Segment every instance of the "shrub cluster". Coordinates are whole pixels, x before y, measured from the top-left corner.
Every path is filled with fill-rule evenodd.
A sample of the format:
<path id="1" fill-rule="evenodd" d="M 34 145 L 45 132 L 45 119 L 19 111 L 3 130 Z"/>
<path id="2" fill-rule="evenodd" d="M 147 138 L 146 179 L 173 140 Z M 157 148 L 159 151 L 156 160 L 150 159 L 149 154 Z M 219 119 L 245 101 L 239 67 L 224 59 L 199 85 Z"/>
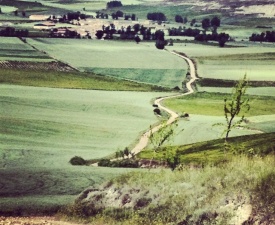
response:
<path id="1" fill-rule="evenodd" d="M 262 34 L 257 34 L 253 33 L 249 38 L 250 41 L 261 42 L 275 42 L 275 31 L 268 31 L 264 32 L 260 33 Z"/>
<path id="2" fill-rule="evenodd" d="M 138 168 L 139 166 L 139 164 L 137 160 L 133 159 L 127 159 L 112 161 L 108 159 L 102 159 L 98 162 L 98 166 L 107 167 L 114 167 L 131 168 Z"/>
<path id="3" fill-rule="evenodd" d="M 71 158 L 69 162 L 71 163 L 69 164 L 76 165 L 86 165 L 86 160 L 85 160 L 81 157 L 77 156 L 73 156 L 75 157 Z"/>
<path id="4" fill-rule="evenodd" d="M 149 13 L 147 14 L 147 18 L 148 20 L 161 21 L 166 21 L 166 15 L 165 17 L 164 13 L 159 12 L 155 12 L 153 13 Z"/>
<path id="5" fill-rule="evenodd" d="M 115 1 L 117 0 L 113 1 L 107 2 L 107 8 L 122 7 L 123 6 L 121 2 L 122 1 Z"/>

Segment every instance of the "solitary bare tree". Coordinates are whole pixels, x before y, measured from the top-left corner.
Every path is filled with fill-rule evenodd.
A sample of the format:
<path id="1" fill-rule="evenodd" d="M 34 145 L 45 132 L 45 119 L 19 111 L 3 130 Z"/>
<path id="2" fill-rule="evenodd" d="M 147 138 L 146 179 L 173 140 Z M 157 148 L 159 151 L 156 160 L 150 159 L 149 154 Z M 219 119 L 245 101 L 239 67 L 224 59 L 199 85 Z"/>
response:
<path id="1" fill-rule="evenodd" d="M 249 99 L 250 98 L 244 97 L 244 96 L 246 92 L 248 82 L 246 78 L 246 75 L 244 75 L 244 78 L 240 80 L 239 81 L 233 89 L 233 91 L 230 99 L 225 98 L 224 101 L 224 113 L 226 121 L 226 128 L 224 132 L 225 134 L 225 142 L 227 142 L 229 135 L 230 131 L 234 128 L 240 126 L 241 124 L 244 120 L 244 114 L 250 110 Z M 240 112 L 242 114 L 240 118 L 236 121 L 235 122 L 233 121 L 236 116 L 239 116 Z"/>

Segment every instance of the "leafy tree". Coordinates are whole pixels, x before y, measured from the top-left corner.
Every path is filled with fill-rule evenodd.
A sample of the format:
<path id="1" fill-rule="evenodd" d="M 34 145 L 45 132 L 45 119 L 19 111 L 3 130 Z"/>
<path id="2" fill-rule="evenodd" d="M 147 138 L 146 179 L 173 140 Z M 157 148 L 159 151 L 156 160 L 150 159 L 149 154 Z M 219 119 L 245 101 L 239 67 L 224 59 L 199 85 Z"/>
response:
<path id="1" fill-rule="evenodd" d="M 219 42 L 219 46 L 222 47 L 224 47 L 226 42 L 229 40 L 230 36 L 228 34 L 224 33 L 220 33 L 219 35 L 218 33 L 217 40 Z"/>
<path id="2" fill-rule="evenodd" d="M 162 21 L 166 21 L 166 17 L 163 13 L 159 12 L 155 12 L 157 13 L 148 13 L 147 15 L 147 19 L 149 20 Z"/>
<path id="3" fill-rule="evenodd" d="M 158 29 L 155 33 L 155 35 L 156 45 L 155 43 L 156 48 L 161 49 L 161 50 L 165 48 L 165 47 L 168 43 L 167 40 L 164 39 L 164 35 L 165 35 L 163 31 L 159 30 Z"/>
<path id="4" fill-rule="evenodd" d="M 97 30 L 96 34 L 95 34 L 97 38 L 98 39 L 102 39 L 102 38 L 104 34 L 105 33 L 101 30 Z"/>
<path id="5" fill-rule="evenodd" d="M 129 157 L 130 153 L 129 149 L 127 148 L 129 147 L 126 147 L 123 152 L 124 154 L 125 155 L 127 156 L 125 157 Z"/>
<path id="6" fill-rule="evenodd" d="M 211 19 L 211 25 L 213 29 L 213 33 L 217 33 L 217 28 L 220 27 L 220 19 L 217 17 L 215 17 Z"/>
<path id="7" fill-rule="evenodd" d="M 202 20 L 202 27 L 205 31 L 209 29 L 211 25 L 210 23 L 210 19 L 208 18 L 206 18 Z"/>
<path id="8" fill-rule="evenodd" d="M 129 20 L 130 16 L 130 15 L 125 14 L 124 16 L 124 20 Z"/>
<path id="9" fill-rule="evenodd" d="M 121 2 L 122 1 L 118 1 L 114 0 L 114 1 L 107 2 L 106 8 L 107 6 L 107 8 L 122 7 L 123 6 Z"/>
<path id="10" fill-rule="evenodd" d="M 140 24 L 135 24 L 133 27 L 134 31 L 137 33 L 138 33 L 141 27 L 140 28 Z"/>
<path id="11" fill-rule="evenodd" d="M 245 95 L 247 87 L 248 82 L 246 78 L 246 75 L 244 75 L 243 79 L 239 80 L 239 81 L 233 89 L 233 91 L 230 99 L 225 98 L 224 101 L 224 113 L 226 121 L 226 128 L 224 132 L 225 134 L 225 141 L 226 143 L 229 136 L 230 131 L 234 128 L 240 126 L 241 124 L 244 120 L 245 119 L 244 114 L 250 110 L 249 99 L 250 98 L 245 97 Z M 240 115 L 238 114 L 242 113 L 243 114 L 240 119 L 234 122 L 235 117 Z"/>
<path id="12" fill-rule="evenodd" d="M 116 13 L 116 17 L 123 17 L 124 13 L 122 11 L 118 10 Z"/>
<path id="13" fill-rule="evenodd" d="M 138 45 L 141 40 L 139 36 L 137 35 L 135 38 L 136 43 L 137 43 Z"/>
<path id="14" fill-rule="evenodd" d="M 182 16 L 178 15 L 176 15 L 175 18 L 175 22 L 182 23 L 183 23 L 183 19 Z"/>

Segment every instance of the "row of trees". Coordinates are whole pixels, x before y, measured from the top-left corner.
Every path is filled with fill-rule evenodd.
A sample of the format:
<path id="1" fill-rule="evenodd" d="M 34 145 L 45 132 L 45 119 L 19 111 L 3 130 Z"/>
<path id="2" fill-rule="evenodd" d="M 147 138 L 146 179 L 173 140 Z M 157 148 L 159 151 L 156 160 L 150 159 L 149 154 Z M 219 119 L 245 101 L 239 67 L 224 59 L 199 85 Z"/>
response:
<path id="1" fill-rule="evenodd" d="M 212 32 L 216 33 L 217 32 L 217 28 L 220 27 L 220 19 L 217 17 L 213 17 L 211 20 L 208 18 L 203 19 L 202 22 L 202 28 L 206 31 L 210 29 L 211 28 L 212 28 Z"/>
<path id="2" fill-rule="evenodd" d="M 200 34 L 195 37 L 195 40 L 198 41 L 204 42 L 205 41 L 216 41 L 218 42 L 220 47 L 224 47 L 226 42 L 229 41 L 230 37 L 229 34 L 223 33 L 217 34 L 219 33 L 211 34 L 207 34 L 203 33 L 205 34 Z"/>
<path id="3" fill-rule="evenodd" d="M 23 30 L 16 30 L 15 28 L 11 27 L 7 27 L 5 28 L 0 30 L 0 36 L 13 37 L 27 37 L 29 33 L 29 31 L 27 29 Z"/>
<path id="4" fill-rule="evenodd" d="M 114 25 L 112 24 L 109 26 L 104 27 L 103 25 L 102 30 L 98 30 L 96 33 L 97 38 L 100 39 L 103 37 L 106 39 L 113 39 L 113 35 L 115 34 L 119 34 L 120 36 L 118 37 L 122 40 L 136 40 L 138 43 L 140 40 L 140 38 L 137 38 L 137 35 L 141 35 L 143 38 L 143 40 L 155 40 L 158 38 L 158 34 L 157 32 L 153 33 L 152 34 L 151 29 L 149 29 L 139 24 L 135 24 L 134 26 L 122 27 L 120 29 L 116 29 Z M 164 37 L 164 32 L 163 35 Z"/>
<path id="5" fill-rule="evenodd" d="M 119 10 L 117 11 L 112 13 L 111 15 L 112 19 L 117 20 L 118 20 L 119 17 L 124 17 L 124 20 L 128 20 L 131 19 L 133 21 L 137 20 L 137 18 L 135 14 L 125 14 L 121 11 Z M 107 19 L 109 18 L 109 15 L 105 13 L 100 12 L 96 12 L 96 18 Z"/>
<path id="6" fill-rule="evenodd" d="M 168 28 L 169 36 L 187 36 L 194 37 L 200 34 L 201 30 L 197 29 L 193 29 L 191 28 L 185 29 L 181 27 L 177 28 L 173 28 L 169 29 Z"/>
<path id="7" fill-rule="evenodd" d="M 253 33 L 249 38 L 250 41 L 263 42 L 275 42 L 275 31 L 268 31 L 264 32 L 260 33 L 262 34 L 257 34 Z"/>

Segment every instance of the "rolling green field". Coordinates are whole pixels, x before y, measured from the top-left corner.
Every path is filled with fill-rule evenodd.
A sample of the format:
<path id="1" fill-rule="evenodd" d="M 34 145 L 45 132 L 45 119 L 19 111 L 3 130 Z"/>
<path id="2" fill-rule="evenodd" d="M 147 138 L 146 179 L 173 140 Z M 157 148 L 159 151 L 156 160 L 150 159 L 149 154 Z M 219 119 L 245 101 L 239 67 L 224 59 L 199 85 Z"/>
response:
<path id="1" fill-rule="evenodd" d="M 27 39 L 28 43 L 43 51 L 47 52 L 50 56 L 63 62 L 65 62 L 83 71 L 88 71 L 105 75 L 110 75 L 119 78 L 123 78 L 146 83 L 171 87 L 180 86 L 187 70 L 187 65 L 184 60 L 166 51 L 161 51 L 155 48 L 154 43 L 146 43 L 137 44 L 133 41 L 131 42 L 109 41 L 94 40 L 56 39 Z"/>
<path id="2" fill-rule="evenodd" d="M 169 99 L 164 101 L 165 106 L 181 114 L 184 112 L 188 112 L 190 116 L 188 119 L 179 119 L 178 126 L 175 131 L 176 134 L 171 141 L 170 145 L 182 145 L 221 138 L 225 127 L 223 126 L 214 126 L 214 124 L 225 123 L 223 107 L 223 99 L 230 96 L 229 94 L 200 92 L 195 94 L 173 99 Z M 249 122 L 244 126 L 248 129 L 233 129 L 229 136 L 239 136 L 259 133 L 259 131 L 264 132 L 275 132 L 275 110 L 274 106 L 275 102 L 275 98 L 268 96 L 253 96 L 249 96 L 251 108 L 249 112 L 245 114 Z"/>
<path id="3" fill-rule="evenodd" d="M 132 144 L 138 137 L 141 131 L 148 129 L 150 124 L 157 122 L 157 118 L 153 113 L 153 109 L 150 102 L 152 98 L 167 94 L 159 93 L 117 92 L 74 90 L 30 87 L 6 85 L 1 85 L 0 110 L 1 125 L 0 130 L 0 171 L 1 177 L 0 193 L 1 197 L 0 206 L 1 210 L 10 210 L 1 206 L 6 204 L 16 208 L 22 207 L 28 208 L 29 204 L 42 206 L 45 202 L 45 208 L 64 204 L 69 202 L 86 187 L 96 184 L 126 171 L 125 169 L 115 169 L 71 166 L 68 161 L 74 156 L 80 156 L 86 159 L 93 159 L 109 155 Z"/>
<path id="4" fill-rule="evenodd" d="M 275 87 L 249 87 L 246 93 L 249 95 L 257 95 L 270 96 L 275 97 Z M 212 87 L 198 87 L 198 91 L 201 92 L 209 92 L 228 93 L 228 94 L 232 93 L 232 88 L 213 87 Z"/>
<path id="5" fill-rule="evenodd" d="M 19 38 L 13 37 L 0 37 L 0 60 L 3 61 L 9 61 L 7 60 L 16 61 L 25 61 L 46 62 L 55 61 L 46 54 L 38 51 L 37 51 L 27 44 L 23 43 Z"/>
<path id="6" fill-rule="evenodd" d="M 175 43 L 174 46 L 168 47 L 168 49 L 172 49 L 184 53 L 196 61 L 199 76 L 205 78 L 221 79 L 232 80 L 238 80 L 242 78 L 245 73 L 246 73 L 249 80 L 268 81 L 275 81 L 275 66 L 274 62 L 275 54 L 275 46 L 271 44 L 262 46 L 258 45 L 253 46 L 241 47 L 220 48 L 215 46 L 203 45 L 189 43 L 185 44 Z"/>

